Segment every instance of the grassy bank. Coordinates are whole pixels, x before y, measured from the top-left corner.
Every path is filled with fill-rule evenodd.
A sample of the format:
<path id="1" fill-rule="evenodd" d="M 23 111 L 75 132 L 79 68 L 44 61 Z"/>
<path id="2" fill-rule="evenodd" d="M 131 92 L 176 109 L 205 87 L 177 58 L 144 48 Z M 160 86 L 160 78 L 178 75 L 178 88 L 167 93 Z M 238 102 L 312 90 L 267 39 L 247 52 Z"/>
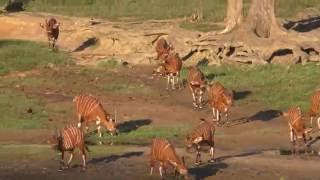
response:
<path id="1" fill-rule="evenodd" d="M 57 53 L 53 52 L 44 44 L 39 44 L 31 42 L 18 40 L 0 40 L 0 75 L 4 75 L 16 71 L 25 71 L 33 69 L 39 67 L 44 67 L 50 65 L 48 64 L 55 65 L 64 65 L 71 62 L 68 56 L 64 53 Z"/>
<path id="2" fill-rule="evenodd" d="M 293 105 L 300 106 L 303 110 L 307 110 L 309 107 L 311 93 L 316 89 L 320 87 L 320 82 L 319 78 L 320 74 L 319 68 L 316 64 L 303 65 L 295 65 L 290 68 L 278 65 L 257 66 L 253 67 L 244 66 L 240 67 L 230 66 L 220 66 L 202 67 L 202 69 L 210 80 L 222 82 L 227 88 L 235 90 L 239 96 L 248 96 L 246 97 L 239 97 L 239 103 L 259 102 L 265 104 L 271 108 L 283 110 Z M 182 76 L 186 77 L 186 69 L 182 72 Z"/>
<path id="3" fill-rule="evenodd" d="M 225 8 L 226 0 L 203 0 L 199 1 L 189 0 L 54 0 L 56 1 L 48 0 L 44 0 L 40 1 L 30 1 L 27 7 L 27 11 L 39 11 L 55 13 L 67 15 L 78 16 L 100 17 L 116 19 L 122 17 L 134 17 L 142 19 L 168 19 L 189 16 L 194 12 L 196 8 L 202 11 L 205 20 L 216 21 L 222 21 L 225 16 Z M 319 8 L 320 6 L 317 0 L 277 0 L 277 15 L 281 17 L 288 17 L 292 16 L 306 8 L 311 7 Z M 246 10 L 248 8 L 250 0 L 244 0 Z M 5 4 L 7 0 L 0 0 L 0 4 Z"/>
<path id="4" fill-rule="evenodd" d="M 119 73 L 121 67 L 113 60 L 107 61 L 94 67 L 84 67 L 72 65 L 68 66 L 60 66 L 69 58 L 66 54 L 60 53 L 53 53 L 46 48 L 36 44 L 28 42 L 12 41 L 1 41 L 1 51 L 5 53 L 12 51 L 10 55 L 4 56 L 7 58 L 1 60 L 4 64 L 2 68 L 11 68 L 6 74 L 13 71 L 22 71 L 36 68 L 38 73 L 24 77 L 14 76 L 0 76 L 0 112 L 2 116 L 0 123 L 0 129 L 5 130 L 42 129 L 60 127 L 71 122 L 73 113 L 72 97 L 76 94 L 85 93 L 91 93 L 101 97 L 105 97 L 109 94 L 136 96 L 156 96 L 158 95 L 151 86 L 145 83 L 143 79 L 130 77 L 128 74 Z M 217 66 L 201 67 L 209 79 L 222 82 L 227 88 L 235 90 L 238 100 L 236 103 L 240 106 L 247 103 L 260 103 L 272 109 L 285 109 L 293 105 L 301 106 L 303 110 L 307 110 L 309 106 L 310 95 L 319 86 L 320 82 L 319 78 L 320 74 L 319 67 L 314 64 L 303 65 L 292 65 L 289 69 L 283 66 L 272 65 L 262 66 Z M 105 141 L 113 141 L 120 144 L 146 144 L 155 136 L 166 137 L 172 139 L 177 139 L 182 138 L 185 133 L 189 131 L 191 127 L 176 123 L 174 128 L 156 127 L 152 125 L 140 127 L 136 130 L 122 133 L 116 138 L 105 136 Z M 57 69 L 45 68 L 41 68 L 42 64 L 49 63 L 57 63 Z M 187 69 L 183 69 L 182 75 L 185 79 Z M 20 61 L 24 61 L 25 65 L 20 65 Z M 24 53 L 17 53 L 21 49 Z M 51 94 L 44 94 L 47 92 L 51 92 Z"/>

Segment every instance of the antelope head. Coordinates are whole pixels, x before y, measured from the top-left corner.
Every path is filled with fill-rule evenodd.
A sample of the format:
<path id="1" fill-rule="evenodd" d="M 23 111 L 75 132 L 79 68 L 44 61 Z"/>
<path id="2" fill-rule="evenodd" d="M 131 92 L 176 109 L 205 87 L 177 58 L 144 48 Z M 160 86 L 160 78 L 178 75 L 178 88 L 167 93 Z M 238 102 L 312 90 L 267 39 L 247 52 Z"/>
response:
<path id="1" fill-rule="evenodd" d="M 118 135 L 118 129 L 116 127 L 116 111 L 115 114 L 113 118 L 109 115 L 107 116 L 106 121 L 103 121 L 103 123 L 105 127 L 110 133 L 112 135 Z"/>
<path id="2" fill-rule="evenodd" d="M 185 179 L 188 179 L 188 170 L 185 164 L 185 159 L 186 158 L 182 157 L 182 162 L 183 163 L 179 162 L 180 163 L 174 162 L 170 160 L 170 163 L 175 167 L 177 172 L 182 176 L 184 176 Z"/>

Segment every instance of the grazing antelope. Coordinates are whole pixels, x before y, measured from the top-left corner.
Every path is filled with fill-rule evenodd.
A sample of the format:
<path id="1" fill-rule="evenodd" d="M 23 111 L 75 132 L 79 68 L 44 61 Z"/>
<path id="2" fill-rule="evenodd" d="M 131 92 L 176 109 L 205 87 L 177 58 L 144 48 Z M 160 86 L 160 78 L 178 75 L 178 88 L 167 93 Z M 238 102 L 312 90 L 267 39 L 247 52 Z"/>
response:
<path id="1" fill-rule="evenodd" d="M 310 131 L 310 129 L 306 129 L 302 116 L 301 109 L 298 107 L 291 107 L 285 112 L 280 113 L 287 119 L 290 132 L 290 140 L 292 144 L 292 151 L 294 155 L 296 151 L 295 146 L 297 139 L 302 138 L 305 146 L 306 148 L 306 137 L 307 135 Z"/>
<path id="2" fill-rule="evenodd" d="M 227 120 L 230 108 L 233 104 L 234 99 L 233 98 L 233 91 L 232 93 L 227 91 L 219 82 L 214 82 L 209 88 L 209 104 L 210 104 L 212 108 L 213 116 L 214 120 L 218 121 L 219 123 L 220 119 L 221 113 L 224 113 Z"/>
<path id="3" fill-rule="evenodd" d="M 86 151 L 89 151 L 86 145 L 84 140 L 84 136 L 83 132 L 79 128 L 72 126 L 64 128 L 62 130 L 57 132 L 55 136 L 56 145 L 53 147 L 60 152 L 61 152 L 61 161 L 62 169 L 66 167 L 68 168 L 73 158 L 73 154 L 75 149 L 78 148 L 80 151 L 82 157 L 83 165 L 83 170 L 85 170 L 86 166 Z M 67 163 L 67 166 L 65 166 L 64 156 L 67 151 L 71 152 L 69 159 Z"/>
<path id="4" fill-rule="evenodd" d="M 177 173 L 178 171 L 180 175 L 181 175 L 185 177 L 186 180 L 187 178 L 188 171 L 187 169 L 184 162 L 184 158 L 182 158 L 182 162 L 176 153 L 174 147 L 170 144 L 168 140 L 159 138 L 154 138 L 151 146 L 150 159 L 150 168 L 151 166 L 150 175 L 154 174 L 153 173 L 153 170 L 156 163 L 157 162 L 161 163 L 160 164 L 159 169 L 160 176 L 163 177 L 163 170 L 165 166 L 166 165 L 170 165 L 174 167 Z"/>
<path id="5" fill-rule="evenodd" d="M 187 76 L 187 80 L 189 88 L 192 94 L 193 100 L 193 106 L 196 108 L 202 108 L 202 101 L 203 95 L 206 89 L 207 85 L 207 81 L 204 75 L 200 70 L 199 68 L 195 67 L 190 67 Z"/>
<path id="6" fill-rule="evenodd" d="M 155 49 L 157 53 L 157 55 L 156 60 L 160 60 L 158 59 L 164 60 L 169 54 L 172 49 L 173 51 L 173 48 L 172 44 L 167 42 L 164 38 L 161 38 L 157 41 Z"/>
<path id="7" fill-rule="evenodd" d="M 58 40 L 59 34 L 59 28 L 60 22 L 59 24 L 55 18 L 50 18 L 48 21 L 46 18 L 45 23 L 45 24 L 40 23 L 40 27 L 44 29 L 46 31 L 49 44 L 49 47 L 54 48 L 55 48 L 56 41 Z"/>
<path id="8" fill-rule="evenodd" d="M 196 165 L 200 165 L 201 163 L 201 153 L 200 155 L 201 148 L 200 144 L 203 143 L 205 143 L 210 146 L 210 150 L 209 153 L 211 158 L 209 161 L 209 162 L 213 162 L 215 161 L 214 154 L 215 145 L 214 141 L 215 127 L 215 123 L 211 121 L 207 121 L 203 119 L 200 119 L 204 122 L 202 122 L 194 129 L 192 131 L 187 137 L 186 140 L 186 145 L 188 149 L 194 147 L 192 146 L 196 146 L 196 159 L 195 163 Z"/>
<path id="9" fill-rule="evenodd" d="M 181 85 L 180 80 L 180 73 L 182 66 L 182 61 L 179 56 L 178 53 L 170 53 L 165 59 L 165 63 L 163 64 L 167 75 L 167 85 L 166 89 L 169 90 L 171 83 L 171 87 L 174 91 L 177 82 L 179 86 Z M 175 81 L 176 78 L 176 83 Z"/>
<path id="10" fill-rule="evenodd" d="M 311 128 L 313 128 L 313 118 L 317 118 L 317 123 L 319 130 L 320 128 L 320 90 L 316 90 L 313 94 L 311 98 L 311 104 L 309 113 L 310 117 L 310 120 Z"/>
<path id="11" fill-rule="evenodd" d="M 74 97 L 73 101 L 75 105 L 76 114 L 78 118 L 78 126 L 80 129 L 83 123 L 87 124 L 86 125 L 86 129 L 88 130 L 88 124 L 91 122 L 96 122 L 97 128 L 98 133 L 99 137 L 102 137 L 101 128 L 101 123 L 111 134 L 112 135 L 117 135 L 118 131 L 116 128 L 116 119 L 111 117 L 111 115 L 106 112 L 101 104 L 98 99 L 91 95 L 79 95 Z"/>

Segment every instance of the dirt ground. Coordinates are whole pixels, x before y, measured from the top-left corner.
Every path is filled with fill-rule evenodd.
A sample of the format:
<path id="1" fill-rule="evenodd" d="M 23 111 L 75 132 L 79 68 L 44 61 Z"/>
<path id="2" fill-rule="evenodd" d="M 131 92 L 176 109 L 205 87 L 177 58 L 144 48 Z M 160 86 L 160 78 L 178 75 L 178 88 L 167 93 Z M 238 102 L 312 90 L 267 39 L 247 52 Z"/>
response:
<path id="1" fill-rule="evenodd" d="M 288 128 L 286 123 L 282 118 L 277 116 L 277 111 L 257 102 L 237 103 L 232 109 L 230 121 L 232 126 L 217 127 L 216 145 L 216 154 L 217 162 L 211 164 L 205 163 L 198 167 L 193 166 L 195 154 L 187 153 L 183 147 L 183 138 L 175 144 L 180 155 L 185 155 L 189 169 L 191 179 L 318 179 L 318 157 L 310 154 L 304 154 L 294 157 L 290 155 L 280 155 L 280 150 L 288 150 L 290 146 Z M 105 146 L 106 153 L 88 153 L 88 168 L 85 172 L 81 172 L 79 166 L 79 157 L 74 163 L 75 167 L 58 173 L 59 165 L 57 161 L 58 157 L 54 151 L 48 150 L 44 153 L 40 152 L 41 156 L 30 157 L 23 152 L 17 157 L 9 152 L 0 149 L 0 179 L 56 179 L 60 178 L 67 179 L 159 179 L 157 170 L 152 177 L 149 176 L 148 157 L 148 146 L 121 146 L 122 150 L 113 154 L 107 153 L 110 146 Z M 211 111 L 207 108 L 200 111 L 192 108 L 190 92 L 186 89 L 169 92 L 165 91 L 165 79 L 150 79 L 151 67 L 136 66 L 132 68 L 120 68 L 117 73 L 132 81 L 140 80 L 152 90 L 146 95 L 137 95 L 133 98 L 131 94 L 119 94 L 112 92 L 101 92 L 101 96 L 104 101 L 115 102 L 121 107 L 120 120 L 145 119 L 151 119 L 154 126 L 159 126 L 170 123 L 172 127 L 180 123 L 187 123 L 193 126 L 199 123 L 199 118 L 211 118 Z M 4 144 L 16 144 L 19 151 L 19 144 L 45 144 L 51 132 L 45 129 L 19 132 L 0 132 L 0 141 Z M 51 102 L 64 101 L 72 101 L 68 96 L 71 85 L 58 91 L 58 94 L 67 94 L 65 98 L 58 96 L 46 96 Z M 37 93 L 46 91 L 48 89 L 34 89 L 25 87 L 24 91 L 28 93 Z M 203 163 L 208 159 L 207 152 L 204 152 Z M 314 143 L 311 148 L 317 150 L 318 143 Z M 250 96 L 238 96 L 238 100 Z M 130 101 L 127 99 L 135 99 Z"/>
<path id="2" fill-rule="evenodd" d="M 217 127 L 216 148 L 217 163 L 205 163 L 198 167 L 194 167 L 195 154 L 187 153 L 183 147 L 183 139 L 174 142 L 180 155 L 185 155 L 191 179 L 278 179 L 283 180 L 290 179 L 319 179 L 319 159 L 316 155 L 304 154 L 298 156 L 280 155 L 280 150 L 288 150 L 290 146 L 288 124 L 278 115 L 279 111 L 258 102 L 237 103 L 242 99 L 247 98 L 251 93 L 246 93 L 251 87 L 247 89 L 237 89 L 236 104 L 231 110 L 230 121 L 232 126 Z M 78 156 L 72 168 L 59 173 L 58 155 L 45 145 L 50 135 L 51 131 L 47 129 L 40 130 L 10 131 L 0 131 L 0 179 L 87 179 L 112 179 L 116 180 L 147 179 L 160 179 L 157 171 L 150 177 L 148 163 L 148 146 L 118 146 L 123 150 L 113 153 L 108 153 L 110 146 L 102 146 L 106 153 L 88 153 L 88 167 L 85 172 L 81 172 L 79 166 L 80 162 Z M 98 92 L 90 88 L 96 85 L 92 79 L 77 79 L 76 74 L 69 74 L 63 71 L 51 74 L 52 78 L 64 76 L 74 78 L 74 83 L 53 90 L 47 87 L 38 88 L 24 87 L 24 93 L 44 96 L 49 103 L 60 102 L 72 103 L 72 98 L 77 92 L 73 87 L 79 82 L 89 83 L 90 87 L 84 85 L 82 91 L 94 92 L 104 103 L 118 106 L 120 121 L 127 121 L 148 119 L 152 120 L 152 125 L 160 127 L 169 124 L 173 127 L 178 124 L 187 124 L 194 126 L 199 123 L 200 118 L 211 119 L 211 110 L 207 108 L 200 110 L 195 110 L 192 106 L 191 95 L 187 88 L 171 92 L 165 91 L 165 79 L 149 79 L 153 67 L 147 66 L 134 66 L 130 68 L 124 68 L 117 70 L 116 74 L 122 76 L 131 82 L 139 82 L 150 89 L 149 93 L 136 95 L 112 92 Z M 148 64 L 148 58 L 154 57 L 154 49 L 150 42 L 154 39 L 154 36 L 145 36 L 150 33 L 158 33 L 159 27 L 165 26 L 164 33 L 184 36 L 174 38 L 183 39 L 179 47 L 184 48 L 188 42 L 188 38 L 193 39 L 198 36 L 198 32 L 185 31 L 175 26 L 176 22 L 166 21 L 148 22 L 148 29 L 143 29 L 147 24 L 135 23 L 117 23 L 105 21 L 97 26 L 88 26 L 89 18 L 68 18 L 59 16 L 62 22 L 62 33 L 59 47 L 70 52 L 78 48 L 89 39 L 96 37 L 100 38 L 100 43 L 90 48 L 85 47 L 79 52 L 71 53 L 84 64 L 91 64 L 88 59 L 119 57 L 124 60 L 131 59 L 136 60 L 131 64 Z M 23 13 L 6 16 L 0 16 L 0 38 L 13 38 L 37 41 L 46 41 L 45 36 L 39 36 L 42 31 L 39 27 L 39 23 L 43 22 L 44 14 L 34 14 Z M 24 145 L 35 145 L 47 147 L 45 151 L 39 151 L 39 156 L 28 156 L 28 150 L 23 150 Z M 52 121 L 62 124 L 71 119 L 67 114 Z M 15 151 L 22 151 L 18 156 L 10 151 L 6 151 L 6 146 L 16 144 Z M 313 134 L 312 147 L 316 152 L 318 148 L 317 132 Z M 112 76 L 102 82 L 106 84 L 114 82 Z M 142 41 L 141 49 L 130 49 Z M 41 72 L 28 74 L 39 78 L 42 76 Z M 207 152 L 204 152 L 203 163 L 208 159 Z M 126 45 L 128 41 L 121 41 L 124 39 L 131 39 L 130 43 Z M 135 40 L 136 36 L 144 37 Z M 18 23 L 20 28 L 16 28 Z"/>

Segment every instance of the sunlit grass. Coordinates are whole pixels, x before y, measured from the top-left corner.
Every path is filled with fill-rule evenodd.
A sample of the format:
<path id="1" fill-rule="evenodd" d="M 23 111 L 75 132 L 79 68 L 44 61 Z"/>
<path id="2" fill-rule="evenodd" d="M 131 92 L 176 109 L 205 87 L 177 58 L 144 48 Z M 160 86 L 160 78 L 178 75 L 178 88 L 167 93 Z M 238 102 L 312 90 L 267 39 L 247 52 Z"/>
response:
<path id="1" fill-rule="evenodd" d="M 0 75 L 8 74 L 8 73 L 16 71 L 25 71 L 30 70 L 34 68 L 43 67 L 47 66 L 48 64 L 57 65 L 67 64 L 70 63 L 70 59 L 68 57 L 65 53 L 57 53 L 50 50 L 47 46 L 43 44 L 39 44 L 27 41 L 15 40 L 0 40 Z"/>

